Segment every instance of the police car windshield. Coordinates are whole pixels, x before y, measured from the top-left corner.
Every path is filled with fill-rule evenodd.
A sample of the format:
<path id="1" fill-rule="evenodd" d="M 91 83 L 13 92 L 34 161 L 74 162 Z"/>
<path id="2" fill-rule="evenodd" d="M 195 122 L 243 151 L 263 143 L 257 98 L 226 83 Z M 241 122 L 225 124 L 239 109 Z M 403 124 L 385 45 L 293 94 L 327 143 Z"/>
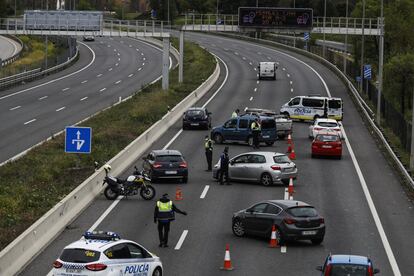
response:
<path id="1" fill-rule="evenodd" d="M 349 275 L 356 276 L 366 276 L 367 274 L 367 266 L 363 265 L 351 264 L 331 264 L 332 268 L 331 271 L 330 276 L 345 276 Z"/>
<path id="2" fill-rule="evenodd" d="M 183 161 L 182 157 L 179 155 L 158 155 L 160 156 L 156 156 L 156 161 L 159 162 L 179 162 Z"/>
<path id="3" fill-rule="evenodd" d="M 80 263 L 85 263 L 94 262 L 100 259 L 100 252 L 91 250 L 81 249 L 64 249 L 60 257 L 61 260 L 65 262 Z"/>

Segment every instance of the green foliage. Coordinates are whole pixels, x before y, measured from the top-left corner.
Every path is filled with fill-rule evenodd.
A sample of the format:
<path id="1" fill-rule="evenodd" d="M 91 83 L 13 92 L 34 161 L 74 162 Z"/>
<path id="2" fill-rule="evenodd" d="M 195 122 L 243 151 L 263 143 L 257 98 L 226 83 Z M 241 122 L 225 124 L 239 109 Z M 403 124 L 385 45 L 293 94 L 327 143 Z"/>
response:
<path id="1" fill-rule="evenodd" d="M 18 160 L 0 167 L 0 250 L 4 247 L 81 183 L 94 172 L 94 160 L 103 165 L 165 114 L 168 106 L 172 107 L 194 90 L 206 79 L 210 76 L 215 67 L 214 58 L 204 50 L 193 44 L 185 43 L 184 69 L 184 83 L 178 84 L 178 70 L 176 69 L 170 72 L 170 87 L 169 91 L 163 91 L 160 86 L 160 81 L 143 89 L 129 100 L 111 108 L 86 121 L 81 125 L 93 128 L 92 154 L 88 155 L 64 154 L 64 134 L 60 135 L 38 147 L 32 150 L 26 155 Z M 172 40 L 175 45 L 178 41 Z"/>

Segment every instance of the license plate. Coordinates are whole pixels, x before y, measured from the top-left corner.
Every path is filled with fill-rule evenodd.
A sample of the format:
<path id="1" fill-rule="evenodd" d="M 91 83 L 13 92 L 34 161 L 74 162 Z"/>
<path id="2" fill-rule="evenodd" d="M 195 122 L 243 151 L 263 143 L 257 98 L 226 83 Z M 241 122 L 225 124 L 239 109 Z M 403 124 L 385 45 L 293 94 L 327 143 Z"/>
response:
<path id="1" fill-rule="evenodd" d="M 263 138 L 269 138 L 271 136 L 267 135 L 264 135 Z"/>
<path id="2" fill-rule="evenodd" d="M 191 126 L 198 126 L 200 124 L 198 123 L 191 123 Z"/>
<path id="3" fill-rule="evenodd" d="M 313 235 L 317 234 L 317 231 L 302 231 L 302 235 Z"/>
<path id="4" fill-rule="evenodd" d="M 322 148 L 332 148 L 332 146 L 330 145 L 322 145 Z"/>
<path id="5" fill-rule="evenodd" d="M 78 269 L 68 268 L 66 269 L 66 273 L 77 273 L 78 274 L 82 272 L 82 269 Z"/>
<path id="6" fill-rule="evenodd" d="M 177 171 L 165 171 L 165 174 L 177 174 Z"/>

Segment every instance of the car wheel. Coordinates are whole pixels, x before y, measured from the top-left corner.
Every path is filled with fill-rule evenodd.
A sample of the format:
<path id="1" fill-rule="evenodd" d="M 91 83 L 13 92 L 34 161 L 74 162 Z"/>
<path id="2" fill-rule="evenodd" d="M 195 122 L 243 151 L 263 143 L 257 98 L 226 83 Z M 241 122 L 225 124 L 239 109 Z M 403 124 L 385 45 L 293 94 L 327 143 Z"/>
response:
<path id="1" fill-rule="evenodd" d="M 157 267 L 154 271 L 152 275 L 153 276 L 162 276 L 162 269 L 159 267 Z"/>
<path id="2" fill-rule="evenodd" d="M 264 186 L 270 186 L 273 182 L 272 176 L 268 173 L 263 173 L 260 179 L 260 183 Z"/>
<path id="3" fill-rule="evenodd" d="M 311 240 L 312 244 L 317 245 L 321 244 L 323 241 L 323 236 L 322 238 L 312 239 Z"/>
<path id="4" fill-rule="evenodd" d="M 247 142 L 249 146 L 253 146 L 253 137 L 251 136 L 249 136 L 247 140 Z"/>
<path id="5" fill-rule="evenodd" d="M 214 142 L 218 144 L 222 144 L 223 142 L 223 138 L 221 134 L 215 133 L 217 134 L 214 134 L 213 138 Z"/>
<path id="6" fill-rule="evenodd" d="M 232 225 L 232 230 L 235 236 L 240 237 L 244 236 L 245 234 L 245 228 L 243 222 L 239 219 L 238 219 L 234 221 Z"/>

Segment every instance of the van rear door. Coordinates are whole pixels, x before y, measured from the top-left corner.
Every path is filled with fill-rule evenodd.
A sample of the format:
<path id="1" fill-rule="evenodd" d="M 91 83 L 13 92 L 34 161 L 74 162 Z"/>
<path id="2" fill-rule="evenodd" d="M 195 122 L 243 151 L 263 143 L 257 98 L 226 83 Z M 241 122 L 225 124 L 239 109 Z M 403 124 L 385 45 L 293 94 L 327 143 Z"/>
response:
<path id="1" fill-rule="evenodd" d="M 330 98 L 332 99 L 328 99 L 328 116 L 329 118 L 333 118 L 337 120 L 342 120 L 343 112 L 343 106 L 342 99 L 338 98 Z"/>
<path id="2" fill-rule="evenodd" d="M 269 119 L 271 118 L 262 120 L 261 125 L 261 132 L 262 140 L 265 141 L 275 141 L 276 139 L 276 121 L 273 119 Z"/>

